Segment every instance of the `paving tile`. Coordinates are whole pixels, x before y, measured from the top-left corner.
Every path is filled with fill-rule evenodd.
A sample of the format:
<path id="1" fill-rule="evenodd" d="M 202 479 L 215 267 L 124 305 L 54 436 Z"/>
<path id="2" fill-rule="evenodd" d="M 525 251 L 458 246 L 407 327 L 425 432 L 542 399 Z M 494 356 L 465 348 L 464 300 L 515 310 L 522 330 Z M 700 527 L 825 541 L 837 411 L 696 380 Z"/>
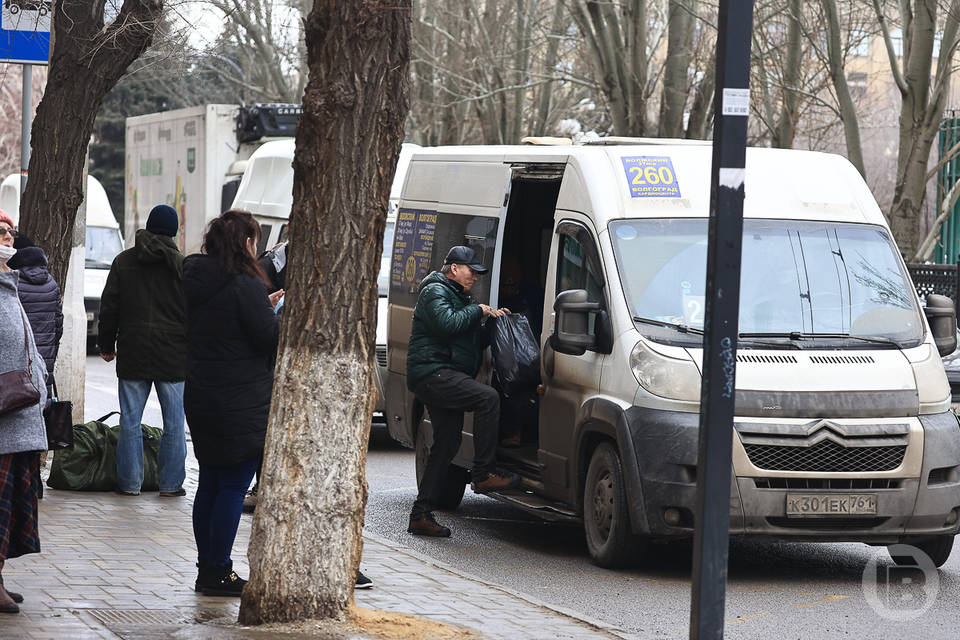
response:
<path id="1" fill-rule="evenodd" d="M 27 600 L 19 616 L 9 616 L 0 621 L 0 639 L 54 640 L 118 639 L 117 635 L 95 617 L 95 610 L 115 610 L 129 613 L 159 611 L 180 614 L 180 619 L 235 620 L 240 603 L 235 599 L 209 598 L 192 591 L 196 572 L 191 519 L 192 498 L 164 501 L 148 493 L 132 499 L 109 493 L 47 491 L 40 505 L 40 533 L 43 553 L 10 560 L 3 570 L 7 584 L 23 592 Z M 363 567 L 378 580 L 375 589 L 355 593 L 358 606 L 411 614 L 473 628 L 485 638 L 570 638 L 583 639 L 615 637 L 608 633 L 487 584 L 435 565 L 396 543 L 373 536 L 364 537 Z M 243 518 L 234 549 L 235 565 L 242 575 L 249 573 L 245 555 L 250 533 L 250 517 Z M 232 626 L 227 634 L 211 629 L 211 637 L 262 638 L 259 634 Z M 196 461 L 188 455 L 188 495 L 196 484 Z"/>

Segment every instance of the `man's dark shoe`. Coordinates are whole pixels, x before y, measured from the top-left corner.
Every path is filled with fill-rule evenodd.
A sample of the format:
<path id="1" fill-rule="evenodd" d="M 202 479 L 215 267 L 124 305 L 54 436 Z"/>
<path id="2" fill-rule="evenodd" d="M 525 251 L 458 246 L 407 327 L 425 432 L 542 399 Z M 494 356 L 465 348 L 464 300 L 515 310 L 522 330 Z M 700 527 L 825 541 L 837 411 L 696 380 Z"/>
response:
<path id="1" fill-rule="evenodd" d="M 140 491 L 126 491 L 118 489 L 115 492 L 116 494 L 124 496 L 135 497 L 140 495 Z"/>
<path id="2" fill-rule="evenodd" d="M 358 571 L 358 574 L 355 583 L 355 589 L 368 589 L 373 587 L 373 581 L 367 577 L 361 572 Z"/>
<path id="3" fill-rule="evenodd" d="M 174 491 L 160 491 L 159 494 L 160 497 L 182 497 L 186 495 L 185 489 L 181 488 Z"/>
<path id="4" fill-rule="evenodd" d="M 486 477 L 479 482 L 475 481 L 471 483 L 471 487 L 474 493 L 480 494 L 514 488 L 520 484 L 520 476 L 510 473 L 506 474 L 488 473 Z"/>
<path id="5" fill-rule="evenodd" d="M 415 535 L 419 535 L 435 537 L 448 537 L 452 534 L 450 529 L 440 524 L 436 521 L 431 513 L 426 513 L 415 518 L 411 515 L 407 532 Z"/>
<path id="6" fill-rule="evenodd" d="M 243 588 L 247 581 L 239 577 L 232 569 L 232 561 L 224 567 L 208 567 L 205 575 L 202 568 L 195 587 L 199 586 L 202 594 L 206 596 L 240 596 Z"/>

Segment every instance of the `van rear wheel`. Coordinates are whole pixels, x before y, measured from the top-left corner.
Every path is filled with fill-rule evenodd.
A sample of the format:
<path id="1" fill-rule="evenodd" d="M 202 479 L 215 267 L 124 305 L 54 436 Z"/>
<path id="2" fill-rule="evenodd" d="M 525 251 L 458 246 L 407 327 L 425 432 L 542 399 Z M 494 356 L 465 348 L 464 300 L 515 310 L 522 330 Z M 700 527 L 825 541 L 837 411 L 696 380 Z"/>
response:
<path id="1" fill-rule="evenodd" d="M 444 510 L 456 510 L 459 506 L 464 495 L 467 481 L 467 471 L 455 465 L 450 464 L 441 483 L 441 489 L 437 499 L 437 507 Z M 415 439 L 415 461 L 417 485 L 419 490 L 432 443 L 432 428 L 425 424 L 421 424 Z"/>
<path id="2" fill-rule="evenodd" d="M 954 546 L 954 535 L 941 535 L 921 540 L 908 540 L 903 543 L 916 547 L 928 556 L 936 567 L 940 567 L 945 564 L 950 556 Z M 890 555 L 895 564 L 913 566 L 916 564 L 914 558 L 908 556 Z"/>
<path id="3" fill-rule="evenodd" d="M 617 568 L 630 565 L 638 559 L 646 546 L 642 537 L 632 534 L 621 462 L 615 448 L 610 443 L 602 443 L 595 449 L 589 465 L 584 489 L 583 516 L 587 544 L 593 563 L 606 568 Z"/>

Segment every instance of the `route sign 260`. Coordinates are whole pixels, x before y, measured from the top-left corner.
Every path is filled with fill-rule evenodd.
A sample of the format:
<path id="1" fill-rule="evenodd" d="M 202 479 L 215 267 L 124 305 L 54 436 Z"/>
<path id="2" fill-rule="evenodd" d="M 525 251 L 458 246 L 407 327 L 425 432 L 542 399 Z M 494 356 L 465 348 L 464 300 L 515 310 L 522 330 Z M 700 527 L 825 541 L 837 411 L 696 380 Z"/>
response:
<path id="1" fill-rule="evenodd" d="M 665 156 L 635 156 L 621 158 L 631 196 L 635 198 L 644 197 L 681 197 L 678 181 L 670 158 Z"/>

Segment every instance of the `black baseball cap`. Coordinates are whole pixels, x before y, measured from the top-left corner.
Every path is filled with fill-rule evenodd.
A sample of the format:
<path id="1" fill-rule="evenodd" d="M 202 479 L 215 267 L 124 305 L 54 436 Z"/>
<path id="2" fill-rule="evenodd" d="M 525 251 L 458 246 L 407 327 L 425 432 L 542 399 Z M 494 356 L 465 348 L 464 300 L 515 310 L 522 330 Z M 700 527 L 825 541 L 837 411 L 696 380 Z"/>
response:
<path id="1" fill-rule="evenodd" d="M 475 252 L 471 247 L 459 245 L 451 248 L 448 253 L 444 261 L 444 265 L 457 264 L 465 265 L 479 274 L 484 274 L 488 271 L 487 267 L 479 263 Z"/>

